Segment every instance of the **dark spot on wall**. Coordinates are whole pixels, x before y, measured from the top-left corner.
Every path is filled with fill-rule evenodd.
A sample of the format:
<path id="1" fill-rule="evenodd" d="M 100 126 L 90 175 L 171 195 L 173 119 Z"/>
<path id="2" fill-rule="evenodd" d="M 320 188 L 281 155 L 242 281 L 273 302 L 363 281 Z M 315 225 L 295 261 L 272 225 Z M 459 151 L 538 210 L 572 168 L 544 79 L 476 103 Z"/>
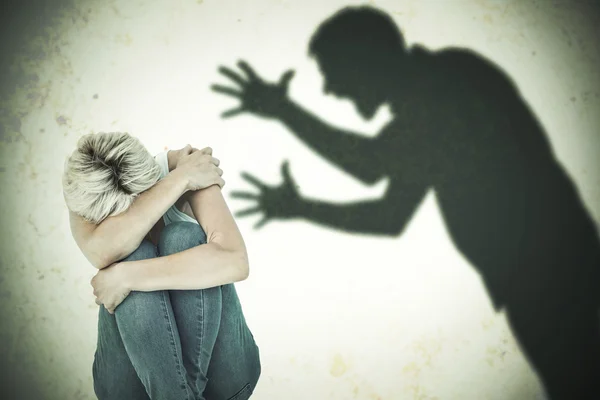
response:
<path id="1" fill-rule="evenodd" d="M 62 17 L 65 10 L 74 8 L 75 0 L 56 0 L 51 2 L 44 0 L 3 0 L 0 14 L 0 66 L 0 90 L 3 94 L 13 93 L 15 88 L 31 80 L 38 81 L 39 77 L 28 74 L 20 65 L 15 65 L 15 61 L 22 58 L 29 62 L 39 61 L 46 58 L 46 53 L 38 45 L 34 45 L 32 41 L 37 38 L 48 38 L 47 28 Z"/>
<path id="2" fill-rule="evenodd" d="M 20 118 L 16 115 L 12 114 L 6 115 L 0 109 L 0 142 L 5 142 L 12 143 L 14 137 L 18 140 L 20 133 L 21 126 L 21 122 Z"/>
<path id="3" fill-rule="evenodd" d="M 60 125 L 65 125 L 67 123 L 67 119 L 63 116 L 62 115 L 56 118 L 56 122 Z"/>
<path id="4" fill-rule="evenodd" d="M 98 99 L 98 94 L 94 94 L 93 97 L 93 99 Z"/>
<path id="5" fill-rule="evenodd" d="M 589 91 L 587 91 L 583 93 L 582 98 L 584 102 L 587 102 L 589 99 L 591 95 L 591 92 Z"/>

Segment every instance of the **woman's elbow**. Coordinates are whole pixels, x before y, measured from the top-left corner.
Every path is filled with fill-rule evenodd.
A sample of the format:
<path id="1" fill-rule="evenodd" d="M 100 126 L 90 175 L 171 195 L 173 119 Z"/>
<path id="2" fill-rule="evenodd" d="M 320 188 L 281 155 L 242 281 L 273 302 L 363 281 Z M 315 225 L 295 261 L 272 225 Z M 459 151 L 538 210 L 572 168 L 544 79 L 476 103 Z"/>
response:
<path id="1" fill-rule="evenodd" d="M 88 257 L 88 259 L 95 268 L 99 270 L 103 269 L 113 264 L 115 261 L 111 258 L 105 255 L 95 255 Z"/>
<path id="2" fill-rule="evenodd" d="M 100 270 L 110 265 L 107 253 L 99 251 L 95 251 L 90 245 L 89 247 L 85 248 L 83 252 L 85 256 L 92 266 L 97 269 Z"/>
<path id="3" fill-rule="evenodd" d="M 242 281 L 248 278 L 249 274 L 249 264 L 247 251 L 243 245 L 234 246 L 230 245 L 226 247 L 226 245 L 222 244 L 217 240 L 211 240 L 208 245 L 216 247 L 222 256 L 223 267 L 226 269 L 230 279 L 234 282 Z"/>
<path id="4" fill-rule="evenodd" d="M 125 252 L 111 254 L 107 252 L 98 252 L 90 253 L 87 258 L 94 267 L 99 270 L 103 269 L 113 264 L 118 261 L 123 259 L 127 257 L 133 251 Z"/>
<path id="5" fill-rule="evenodd" d="M 236 281 L 238 282 L 246 280 L 249 276 L 249 269 L 247 268 L 239 271 L 238 274 Z"/>
<path id="6" fill-rule="evenodd" d="M 240 254 L 239 253 L 236 264 L 237 281 L 241 281 L 246 280 L 249 276 L 249 264 L 247 254 L 244 252 Z"/>
<path id="7" fill-rule="evenodd" d="M 83 252 L 86 256 L 86 257 L 95 268 L 99 270 L 109 266 L 133 253 L 137 247 L 133 247 L 133 243 L 119 243 L 118 247 L 116 242 L 108 242 L 102 238 L 95 238 L 89 240 L 86 244 Z"/>

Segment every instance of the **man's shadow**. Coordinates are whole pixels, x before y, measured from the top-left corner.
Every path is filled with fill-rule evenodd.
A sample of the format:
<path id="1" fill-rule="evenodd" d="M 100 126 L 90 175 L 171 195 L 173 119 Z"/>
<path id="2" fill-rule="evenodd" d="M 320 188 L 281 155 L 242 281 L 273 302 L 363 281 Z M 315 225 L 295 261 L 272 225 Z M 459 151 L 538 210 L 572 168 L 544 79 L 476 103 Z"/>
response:
<path id="1" fill-rule="evenodd" d="M 245 61 L 239 64 L 242 73 L 223 67 L 219 71 L 236 84 L 236 88 L 214 84 L 213 90 L 241 99 L 240 106 L 223 114 L 226 118 L 246 111 L 262 117 L 277 119 L 314 151 L 367 185 L 389 176 L 388 192 L 380 200 L 338 205 L 300 196 L 286 163 L 282 166 L 283 184 L 271 187 L 245 172 L 243 176 L 260 190 L 256 193 L 234 191 L 233 196 L 256 201 L 255 206 L 236 215 L 241 216 L 261 212 L 264 216 L 258 226 L 273 218 L 302 218 L 343 231 L 394 236 L 400 235 L 427 192 L 433 188 L 454 245 L 479 272 L 496 309 L 505 309 L 512 331 L 552 399 L 600 398 L 600 335 L 598 317 L 600 287 L 600 244 L 595 224 L 589 216 L 572 181 L 557 160 L 541 126 L 512 81 L 498 66 L 469 50 L 454 47 L 433 53 L 418 45 L 407 49 L 401 33 L 388 15 L 372 7 L 352 7 L 341 10 L 318 27 L 309 45 L 311 55 L 315 57 L 325 80 L 325 92 L 352 100 L 363 117 L 371 119 L 382 104 L 388 103 L 395 117 L 374 139 L 332 127 L 288 98 L 286 90 L 294 72 L 287 71 L 276 84 L 265 82 Z"/>

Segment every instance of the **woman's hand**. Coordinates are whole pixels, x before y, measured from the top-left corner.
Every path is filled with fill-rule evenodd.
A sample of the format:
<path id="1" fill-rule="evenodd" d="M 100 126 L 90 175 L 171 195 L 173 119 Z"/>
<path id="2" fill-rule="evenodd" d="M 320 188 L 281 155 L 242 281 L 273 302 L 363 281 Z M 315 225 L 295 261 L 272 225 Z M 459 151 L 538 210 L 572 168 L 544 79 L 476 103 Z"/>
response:
<path id="1" fill-rule="evenodd" d="M 216 158 L 212 156 L 212 149 L 209 147 L 199 150 L 194 148 L 189 144 L 180 150 L 177 150 L 173 161 L 174 165 L 173 173 L 181 175 L 187 181 L 187 191 L 194 191 L 203 189 L 216 184 L 221 188 L 224 186 L 225 182 L 222 178 L 223 171 L 219 167 L 220 161 Z"/>
<path id="2" fill-rule="evenodd" d="M 104 305 L 109 313 L 114 314 L 116 308 L 129 294 L 131 290 L 129 289 L 122 265 L 118 262 L 117 262 L 99 271 L 92 279 L 90 283 L 94 289 L 94 294 L 96 297 L 95 303 L 99 305 Z"/>

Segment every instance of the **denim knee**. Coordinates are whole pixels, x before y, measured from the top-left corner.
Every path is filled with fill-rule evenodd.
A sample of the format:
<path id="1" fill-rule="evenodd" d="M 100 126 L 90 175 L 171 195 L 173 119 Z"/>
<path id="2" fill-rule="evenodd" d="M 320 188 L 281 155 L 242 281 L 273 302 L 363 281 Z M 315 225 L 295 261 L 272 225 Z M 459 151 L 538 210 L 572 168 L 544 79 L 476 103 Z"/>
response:
<path id="1" fill-rule="evenodd" d="M 157 248 L 153 243 L 146 239 L 144 239 L 140 244 L 136 250 L 128 256 L 120 261 L 135 261 L 158 257 L 157 256 Z"/>
<path id="2" fill-rule="evenodd" d="M 183 251 L 207 242 L 206 234 L 199 224 L 183 221 L 178 221 L 166 225 L 161 232 L 158 244 L 158 250 L 160 255 L 165 256 Z"/>

